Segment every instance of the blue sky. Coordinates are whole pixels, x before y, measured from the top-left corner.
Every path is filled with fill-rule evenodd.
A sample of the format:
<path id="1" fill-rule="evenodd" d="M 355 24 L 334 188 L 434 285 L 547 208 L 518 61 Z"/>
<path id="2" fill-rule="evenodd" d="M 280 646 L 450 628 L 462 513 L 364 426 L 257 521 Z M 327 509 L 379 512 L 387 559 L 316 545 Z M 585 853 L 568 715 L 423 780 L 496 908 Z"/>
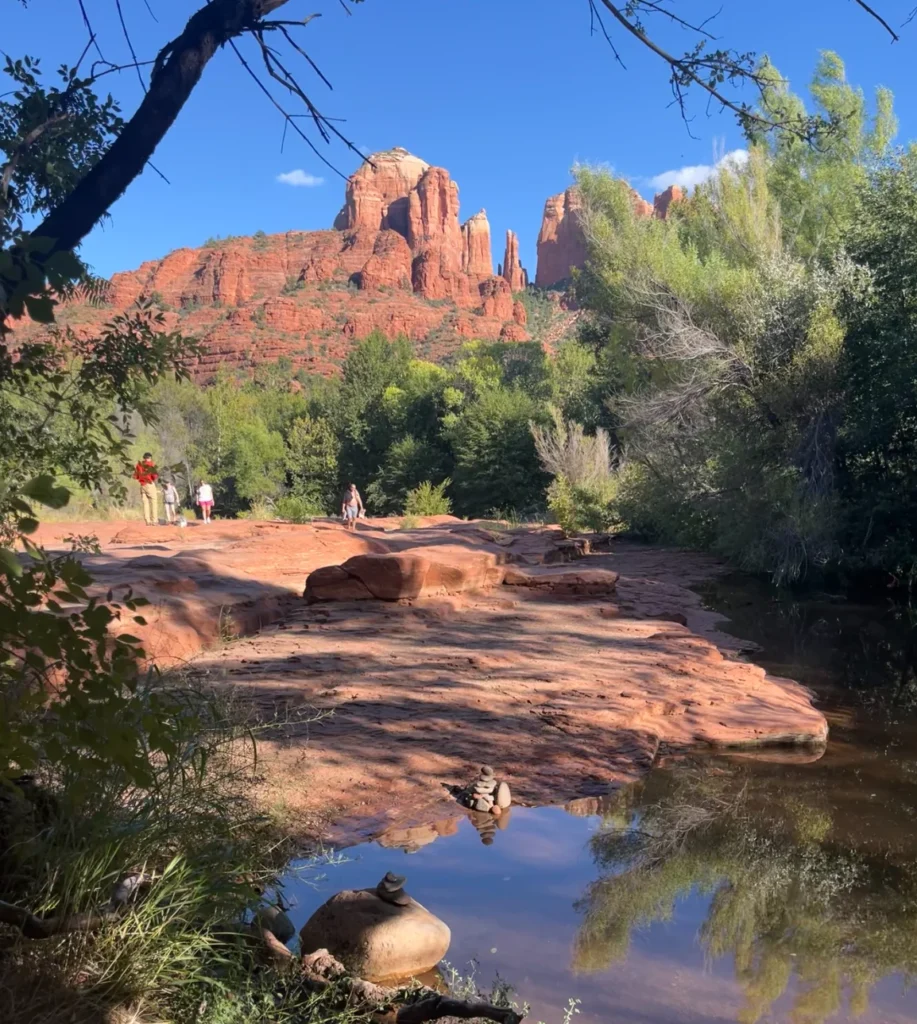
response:
<path id="1" fill-rule="evenodd" d="M 460 187 L 462 220 L 484 206 L 491 222 L 495 263 L 501 259 L 505 229 L 519 233 L 523 262 L 534 272 L 535 241 L 545 198 L 567 186 L 574 161 L 607 163 L 650 197 L 657 175 L 712 164 L 715 155 L 741 146 L 741 137 L 729 113 L 708 112 L 700 95 L 692 99 L 692 139 L 671 102 L 665 67 L 636 41 L 616 35 L 627 71 L 615 62 L 604 40 L 590 34 L 587 0 L 365 0 L 347 17 L 337 0 L 289 0 L 281 15 L 292 20 L 320 11 L 321 15 L 297 35 L 335 87 L 332 93 L 299 61 L 300 80 L 326 114 L 347 119 L 341 128 L 368 152 L 401 144 L 430 163 L 447 167 Z M 217 235 L 329 228 L 343 197 L 343 182 L 290 133 L 281 153 L 282 121 L 229 51 L 219 53 L 153 160 L 171 184 L 147 170 L 114 207 L 111 221 L 88 237 L 83 252 L 98 273 L 107 275 Z M 702 18 L 722 9 L 711 25 L 726 45 L 768 53 L 798 90 L 806 84 L 820 49 L 835 49 L 847 62 L 849 79 L 870 92 L 880 83 L 895 91 L 903 141 L 917 136 L 917 22 L 904 28 L 896 45 L 850 0 L 670 0 L 680 15 Z M 9 55 L 41 55 L 47 68 L 75 60 L 86 41 L 77 0 L 31 0 L 27 9 L 6 0 L 1 46 Z M 152 58 L 202 0 L 147 0 L 158 21 L 152 19 L 143 0 L 121 0 L 125 17 L 140 58 Z M 84 0 L 106 58 L 118 64 L 129 59 L 114 0 Z M 129 113 L 142 96 L 135 73 L 129 72 L 105 80 Z M 916 0 L 873 0 L 894 26 L 902 25 Z M 659 40 L 680 53 L 692 40 L 676 28 L 659 24 Z M 322 150 L 346 175 L 358 166 L 354 155 L 337 145 Z M 242 50 L 256 63 L 255 46 L 248 40 Z"/>

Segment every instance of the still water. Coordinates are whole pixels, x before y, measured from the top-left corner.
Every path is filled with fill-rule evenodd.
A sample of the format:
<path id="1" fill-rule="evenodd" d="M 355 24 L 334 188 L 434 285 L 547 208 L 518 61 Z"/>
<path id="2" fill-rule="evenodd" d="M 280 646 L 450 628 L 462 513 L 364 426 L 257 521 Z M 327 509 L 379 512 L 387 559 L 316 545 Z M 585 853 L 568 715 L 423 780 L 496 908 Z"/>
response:
<path id="1" fill-rule="evenodd" d="M 902 652 L 910 623 L 906 611 L 892 606 L 863 608 L 826 597 L 794 603 L 746 581 L 723 580 L 704 594 L 708 604 L 730 616 L 729 632 L 762 645 L 756 660 L 777 674 L 795 677 L 813 688 L 832 726 L 828 749 L 818 761 L 704 757 L 664 761 L 641 783 L 573 814 L 561 807 L 517 809 L 488 846 L 468 820 L 410 853 L 372 843 L 345 851 L 346 859 L 288 883 L 296 928 L 335 890 L 372 886 L 389 869 L 408 876 L 408 891 L 451 926 L 453 939 L 447 959 L 464 975 L 472 970 L 485 990 L 498 976 L 513 985 L 517 1000 L 532 1005 L 530 1020 L 561 1024 L 569 999 L 579 999 L 577 1023 L 670 1024 L 859 1021 L 863 1024 L 917 1023 L 917 717 L 914 682 L 901 685 Z"/>

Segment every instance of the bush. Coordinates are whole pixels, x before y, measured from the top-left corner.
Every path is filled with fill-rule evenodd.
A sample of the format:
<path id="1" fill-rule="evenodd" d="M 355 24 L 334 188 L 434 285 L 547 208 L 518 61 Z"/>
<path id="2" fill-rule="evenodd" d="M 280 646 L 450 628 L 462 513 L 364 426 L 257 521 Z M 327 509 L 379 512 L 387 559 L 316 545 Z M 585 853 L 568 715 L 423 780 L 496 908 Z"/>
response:
<path id="1" fill-rule="evenodd" d="M 326 510 L 313 498 L 292 494 L 278 498 L 274 504 L 274 512 L 276 517 L 288 522 L 301 524 L 311 522 L 314 518 L 326 516 Z"/>
<path id="2" fill-rule="evenodd" d="M 452 483 L 449 477 L 437 485 L 433 485 L 429 480 L 423 482 L 408 493 L 403 513 L 407 516 L 434 516 L 451 514 L 452 508 L 452 501 L 445 494 L 446 488 Z"/>
<path id="3" fill-rule="evenodd" d="M 613 503 L 616 495 L 616 486 L 610 482 L 588 486 L 572 484 L 564 474 L 559 474 L 552 482 L 547 491 L 548 508 L 566 535 L 585 531 L 596 532 L 606 532 L 619 522 Z"/>

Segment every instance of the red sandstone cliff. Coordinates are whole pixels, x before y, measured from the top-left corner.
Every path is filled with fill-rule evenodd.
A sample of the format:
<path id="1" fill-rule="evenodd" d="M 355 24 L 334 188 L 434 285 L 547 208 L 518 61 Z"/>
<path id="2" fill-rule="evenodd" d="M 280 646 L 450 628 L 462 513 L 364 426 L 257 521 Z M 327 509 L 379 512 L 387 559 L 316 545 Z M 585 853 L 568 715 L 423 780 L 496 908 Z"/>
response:
<path id="1" fill-rule="evenodd" d="M 685 191 L 681 186 L 675 185 L 671 185 L 662 192 L 657 194 L 654 199 L 653 208 L 655 216 L 660 219 L 666 219 L 671 204 L 679 201 L 685 197 Z"/>
<path id="2" fill-rule="evenodd" d="M 587 257 L 587 245 L 582 220 L 582 199 L 576 186 L 570 186 L 565 192 L 551 197 L 546 201 L 537 246 L 537 262 L 535 283 L 538 287 L 549 288 L 569 279 L 573 268 L 583 267 Z M 634 190 L 630 189 L 635 212 L 639 216 L 666 219 L 671 203 L 681 200 L 685 194 L 681 186 L 673 185 L 655 196 L 653 203 L 649 203 Z"/>
<path id="3" fill-rule="evenodd" d="M 440 359 L 467 339 L 526 338 L 523 313 L 513 305 L 512 292 L 519 280 L 494 276 L 489 223 L 483 210 L 459 224 L 459 188 L 447 172 L 399 148 L 371 155 L 347 182 L 344 204 L 331 230 L 220 240 L 199 249 L 181 249 L 127 272 L 114 274 L 104 310 L 73 301 L 60 307 L 58 319 L 86 339 L 92 337 L 113 312 L 149 300 L 164 312 L 167 327 L 200 338 L 204 352 L 196 369 L 197 376 L 207 378 L 221 365 L 238 368 L 284 356 L 312 372 L 334 373 L 356 339 L 378 328 L 391 338 L 403 333 L 415 342 L 420 355 Z M 22 338 L 40 330 L 33 324 L 20 326 Z"/>

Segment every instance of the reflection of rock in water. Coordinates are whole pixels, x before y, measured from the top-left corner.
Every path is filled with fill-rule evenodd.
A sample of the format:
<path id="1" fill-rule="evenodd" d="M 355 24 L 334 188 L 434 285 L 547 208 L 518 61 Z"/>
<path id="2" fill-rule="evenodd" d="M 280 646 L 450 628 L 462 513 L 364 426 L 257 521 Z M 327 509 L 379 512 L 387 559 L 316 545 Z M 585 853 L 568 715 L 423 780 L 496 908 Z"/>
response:
<path id="1" fill-rule="evenodd" d="M 460 818 L 450 818 L 427 824 L 403 828 L 391 829 L 376 838 L 376 843 L 385 848 L 400 849 L 409 854 L 415 853 L 441 836 L 454 835 L 457 831 Z"/>
<path id="2" fill-rule="evenodd" d="M 471 812 L 468 817 L 477 831 L 484 845 L 493 845 L 497 830 L 504 830 L 508 827 L 511 816 L 511 808 L 501 810 L 497 817 L 491 812 Z"/>
<path id="3" fill-rule="evenodd" d="M 619 814 L 622 808 L 622 791 L 618 791 L 600 796 L 583 797 L 570 801 L 563 805 L 566 812 L 575 817 L 587 817 L 594 816 L 609 817 Z"/>

